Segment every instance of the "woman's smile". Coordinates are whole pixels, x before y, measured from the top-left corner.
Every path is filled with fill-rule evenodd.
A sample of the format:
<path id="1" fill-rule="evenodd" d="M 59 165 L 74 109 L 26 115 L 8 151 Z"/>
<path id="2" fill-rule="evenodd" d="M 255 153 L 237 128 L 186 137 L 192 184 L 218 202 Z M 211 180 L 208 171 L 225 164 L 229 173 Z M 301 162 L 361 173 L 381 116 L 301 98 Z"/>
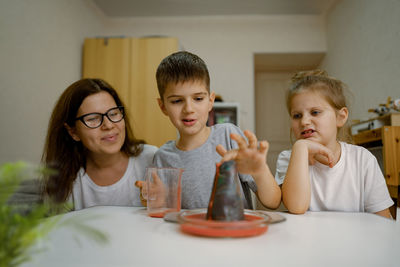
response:
<path id="1" fill-rule="evenodd" d="M 102 141 L 111 142 L 115 142 L 117 140 L 118 134 L 109 134 L 101 138 Z"/>

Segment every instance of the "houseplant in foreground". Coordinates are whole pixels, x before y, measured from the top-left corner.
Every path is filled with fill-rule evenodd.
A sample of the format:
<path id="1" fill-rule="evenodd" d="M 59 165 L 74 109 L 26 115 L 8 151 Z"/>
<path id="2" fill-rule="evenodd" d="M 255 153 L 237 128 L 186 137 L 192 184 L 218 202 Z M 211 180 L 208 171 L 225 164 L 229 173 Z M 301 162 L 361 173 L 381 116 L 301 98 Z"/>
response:
<path id="1" fill-rule="evenodd" d="M 32 254 L 41 251 L 34 246 L 37 241 L 44 240 L 48 233 L 56 227 L 71 227 L 75 230 L 83 233 L 96 241 L 103 242 L 107 241 L 107 237 L 101 232 L 91 227 L 84 224 L 84 220 L 90 219 L 86 217 L 83 221 L 78 218 L 61 221 L 63 215 L 54 216 L 54 205 L 50 203 L 32 203 L 28 209 L 19 205 L 11 204 L 9 200 L 16 192 L 22 183 L 55 171 L 31 165 L 25 162 L 16 162 L 14 163 L 7 163 L 0 166 L 0 263 L 0 267 L 17 266 L 30 260 Z"/>

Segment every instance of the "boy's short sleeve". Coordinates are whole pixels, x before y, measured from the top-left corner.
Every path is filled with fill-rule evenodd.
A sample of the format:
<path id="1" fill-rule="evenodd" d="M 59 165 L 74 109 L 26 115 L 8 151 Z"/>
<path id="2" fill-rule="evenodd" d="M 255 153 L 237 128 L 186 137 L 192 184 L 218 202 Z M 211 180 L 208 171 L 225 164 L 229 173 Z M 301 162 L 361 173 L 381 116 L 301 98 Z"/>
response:
<path id="1" fill-rule="evenodd" d="M 277 160 L 276 168 L 275 179 L 278 185 L 279 185 L 283 184 L 284 178 L 285 178 L 289 163 L 291 154 L 291 150 L 285 150 L 280 153 Z"/>

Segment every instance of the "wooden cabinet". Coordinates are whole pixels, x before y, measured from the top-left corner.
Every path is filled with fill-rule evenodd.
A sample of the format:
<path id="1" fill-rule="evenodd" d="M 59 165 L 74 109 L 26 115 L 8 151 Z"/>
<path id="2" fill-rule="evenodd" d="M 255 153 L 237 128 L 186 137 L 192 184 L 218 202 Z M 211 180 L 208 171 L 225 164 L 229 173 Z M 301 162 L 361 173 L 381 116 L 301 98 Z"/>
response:
<path id="1" fill-rule="evenodd" d="M 175 38 L 89 38 L 85 40 L 83 50 L 83 61 L 82 74 L 83 78 L 102 78 L 111 84 L 117 90 L 125 104 L 135 136 L 140 139 L 144 139 L 147 143 L 160 146 L 167 141 L 176 139 L 177 134 L 176 130 L 168 118 L 160 110 L 157 103 L 158 93 L 155 75 L 157 67 L 163 58 L 174 52 L 178 51 L 178 40 Z"/>
<path id="2" fill-rule="evenodd" d="M 383 165 L 383 171 L 389 191 L 390 195 L 397 205 L 398 207 L 400 203 L 398 200 L 399 196 L 400 165 L 400 126 L 384 126 L 381 128 L 361 132 L 353 136 L 353 140 L 355 144 L 363 146 L 371 150 L 375 148 L 378 148 L 382 157 Z M 396 204 L 392 210 L 391 208 L 392 215 L 396 216 Z"/>

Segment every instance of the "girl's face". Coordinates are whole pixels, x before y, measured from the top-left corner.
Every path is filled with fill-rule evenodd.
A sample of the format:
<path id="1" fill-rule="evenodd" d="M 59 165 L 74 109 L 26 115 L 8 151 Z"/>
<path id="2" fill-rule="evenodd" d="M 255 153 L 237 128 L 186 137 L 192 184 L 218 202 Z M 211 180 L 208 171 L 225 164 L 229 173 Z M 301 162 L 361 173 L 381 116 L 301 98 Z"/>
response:
<path id="1" fill-rule="evenodd" d="M 338 111 L 332 107 L 320 93 L 309 90 L 305 90 L 296 94 L 292 99 L 290 104 L 291 108 L 290 117 L 291 115 L 291 127 L 296 139 L 306 139 L 317 142 L 328 147 L 333 147 L 336 143 L 337 129 L 345 124 L 348 116 L 348 111 L 346 107 Z"/>
<path id="2" fill-rule="evenodd" d="M 118 122 L 114 123 L 109 120 L 107 116 L 103 116 L 103 123 L 97 128 L 92 129 L 85 126 L 83 122 L 79 120 L 77 120 L 74 127 L 70 127 L 66 125 L 68 132 L 75 141 L 81 141 L 83 145 L 89 152 L 89 156 L 102 156 L 120 153 L 120 151 L 125 139 L 125 123 L 124 119 Z M 113 98 L 109 93 L 103 91 L 86 97 L 79 108 L 76 117 L 79 117 L 91 113 L 105 113 L 111 109 L 117 107 L 116 103 Z"/>

